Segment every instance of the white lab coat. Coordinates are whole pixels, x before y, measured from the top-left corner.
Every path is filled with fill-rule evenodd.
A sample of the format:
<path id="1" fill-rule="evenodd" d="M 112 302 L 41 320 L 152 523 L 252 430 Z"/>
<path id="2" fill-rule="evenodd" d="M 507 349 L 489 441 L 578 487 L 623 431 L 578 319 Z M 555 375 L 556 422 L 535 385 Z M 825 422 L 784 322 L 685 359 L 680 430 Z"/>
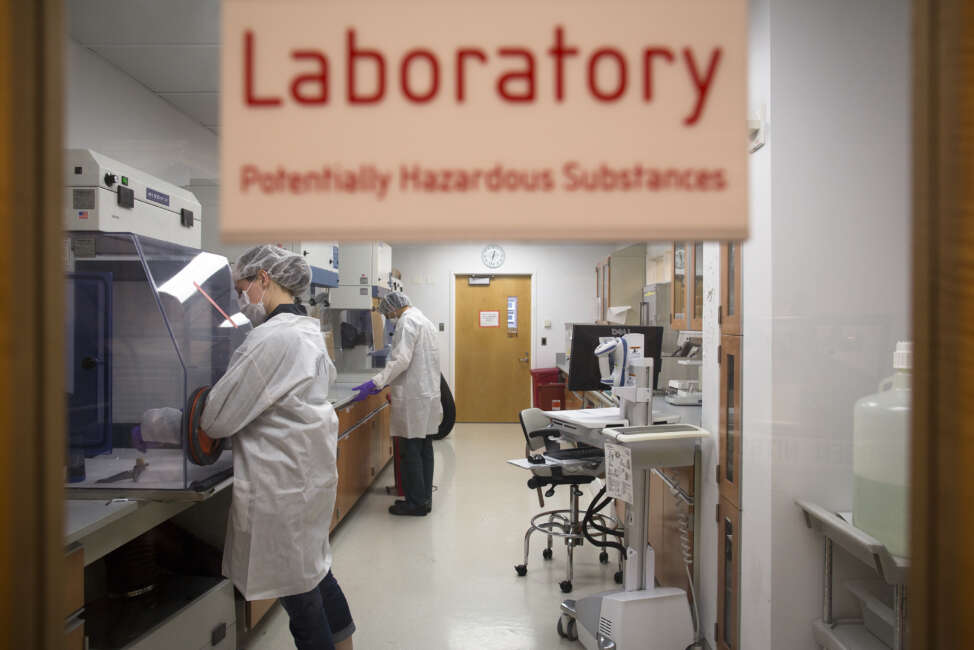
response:
<path id="1" fill-rule="evenodd" d="M 422 438 L 438 432 L 443 413 L 440 398 L 440 364 L 436 328 L 418 308 L 410 307 L 403 314 L 397 323 L 391 349 L 387 358 L 386 367 L 372 379 L 378 388 L 391 384 L 391 435 L 409 438 Z"/>
<path id="2" fill-rule="evenodd" d="M 336 459 L 338 419 L 326 396 L 336 370 L 327 352 L 318 320 L 283 312 L 253 330 L 233 355 L 226 373 L 211 389 L 200 425 L 209 436 L 217 439 L 235 435 L 233 451 L 234 479 L 232 501 L 224 551 L 223 571 L 248 600 L 268 599 L 308 592 L 317 586 L 330 570 L 332 559 L 329 543 L 329 530 L 335 502 L 338 477 Z"/>

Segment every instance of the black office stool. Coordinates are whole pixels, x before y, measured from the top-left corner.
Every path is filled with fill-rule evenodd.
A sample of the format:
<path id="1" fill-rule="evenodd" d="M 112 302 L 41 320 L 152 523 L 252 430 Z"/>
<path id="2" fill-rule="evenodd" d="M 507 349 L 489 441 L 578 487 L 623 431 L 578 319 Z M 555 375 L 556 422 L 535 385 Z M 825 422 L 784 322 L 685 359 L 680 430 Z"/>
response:
<path id="1" fill-rule="evenodd" d="M 545 560 L 553 559 L 553 538 L 563 538 L 568 551 L 566 579 L 559 584 L 563 593 L 572 592 L 574 547 L 584 544 L 582 529 L 582 513 L 579 502 L 582 493 L 580 486 L 593 482 L 603 471 L 604 453 L 598 448 L 562 449 L 558 441 L 560 431 L 550 426 L 550 421 L 540 409 L 524 409 L 519 416 L 526 442 L 526 460 L 538 466 L 531 468 L 533 476 L 527 483 L 529 488 L 537 490 L 540 506 L 545 506 L 541 488 L 548 488 L 544 495 L 552 498 L 556 487 L 561 485 L 570 486 L 570 508 L 544 511 L 532 517 L 524 538 L 524 563 L 514 566 L 518 575 L 523 577 L 527 573 L 530 549 L 530 540 L 533 533 L 539 532 L 547 537 L 547 546 L 541 554 Z M 591 462 L 573 466 L 570 475 L 560 468 L 546 465 L 543 456 L 534 451 L 543 442 L 545 454 L 551 457 L 568 456 Z M 606 528 L 617 528 L 616 522 L 597 513 L 592 519 Z M 609 557 L 604 549 L 600 554 L 600 563 L 607 564 Z M 602 542 L 606 541 L 607 534 L 602 533 Z"/>

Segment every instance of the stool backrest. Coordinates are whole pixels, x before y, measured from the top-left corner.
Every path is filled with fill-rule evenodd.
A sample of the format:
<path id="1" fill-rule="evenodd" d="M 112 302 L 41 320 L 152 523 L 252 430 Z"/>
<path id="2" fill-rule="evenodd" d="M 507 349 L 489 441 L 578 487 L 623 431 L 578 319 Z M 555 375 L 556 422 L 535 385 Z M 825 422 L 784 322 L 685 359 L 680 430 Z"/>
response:
<path id="1" fill-rule="evenodd" d="M 540 438 L 530 439 L 529 433 L 544 429 L 549 426 L 550 420 L 540 408 L 529 408 L 521 411 L 519 417 L 526 443 L 526 450 L 544 447 L 544 439 Z"/>

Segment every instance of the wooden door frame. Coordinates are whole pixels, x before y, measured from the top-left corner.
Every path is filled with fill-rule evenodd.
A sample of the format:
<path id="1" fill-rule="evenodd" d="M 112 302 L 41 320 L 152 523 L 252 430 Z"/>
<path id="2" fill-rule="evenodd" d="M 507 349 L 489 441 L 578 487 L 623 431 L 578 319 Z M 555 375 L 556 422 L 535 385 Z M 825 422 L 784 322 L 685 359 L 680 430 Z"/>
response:
<path id="1" fill-rule="evenodd" d="M 449 284 L 450 288 L 450 318 L 449 322 L 450 332 L 450 363 L 448 380 L 453 390 L 456 391 L 456 334 L 457 330 L 456 323 L 456 281 L 458 277 L 475 276 L 508 277 L 529 277 L 531 282 L 531 348 L 531 369 L 535 369 L 534 362 L 538 358 L 539 340 L 535 326 L 537 322 L 538 282 L 537 273 L 533 271 L 525 272 L 500 272 L 486 273 L 481 270 L 462 272 L 451 272 Z"/>
<path id="2" fill-rule="evenodd" d="M 5 415 L 0 431 L 0 482 L 0 639 L 0 648 L 63 648 L 65 636 L 64 532 L 63 525 L 65 426 L 64 374 L 63 229 L 62 199 L 65 29 L 63 0 L 0 0 L 0 185 L 3 250 L 0 277 L 0 336 L 3 340 L 0 409 Z"/>
<path id="3" fill-rule="evenodd" d="M 910 648 L 964 648 L 974 634 L 974 618 L 969 615 L 971 597 L 974 593 L 974 554 L 969 548 L 974 528 L 974 510 L 970 506 L 974 491 L 968 473 L 974 458 L 974 320 L 974 187 L 970 180 L 974 175 L 974 5 L 968 0 L 914 0 L 913 5 L 913 118 L 913 328 L 915 345 L 913 382 L 911 502 Z"/>

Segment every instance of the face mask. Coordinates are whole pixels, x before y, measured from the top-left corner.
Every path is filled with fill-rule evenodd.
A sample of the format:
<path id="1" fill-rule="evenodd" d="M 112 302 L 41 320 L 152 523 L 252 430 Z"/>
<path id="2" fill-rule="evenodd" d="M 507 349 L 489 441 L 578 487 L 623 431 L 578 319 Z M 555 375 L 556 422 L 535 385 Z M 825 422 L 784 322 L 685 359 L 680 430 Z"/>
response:
<path id="1" fill-rule="evenodd" d="M 265 321 L 267 317 L 266 310 L 262 302 L 263 292 L 259 301 L 251 304 L 248 292 L 253 283 L 252 281 L 247 289 L 240 293 L 237 297 L 238 303 L 240 310 L 252 323 L 255 327 Z"/>
<path id="2" fill-rule="evenodd" d="M 251 321 L 252 325 L 256 327 L 265 321 L 267 317 L 266 310 L 261 302 L 254 304 L 248 304 L 241 307 L 240 311 Z"/>

